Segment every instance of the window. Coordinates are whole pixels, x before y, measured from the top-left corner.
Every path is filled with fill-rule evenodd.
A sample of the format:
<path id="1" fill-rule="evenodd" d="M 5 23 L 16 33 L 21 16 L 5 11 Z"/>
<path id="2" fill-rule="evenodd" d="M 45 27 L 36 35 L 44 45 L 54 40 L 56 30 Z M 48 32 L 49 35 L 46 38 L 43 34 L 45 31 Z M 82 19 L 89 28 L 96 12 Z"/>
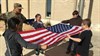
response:
<path id="1" fill-rule="evenodd" d="M 46 16 L 49 17 L 51 16 L 51 0 L 46 0 Z"/>

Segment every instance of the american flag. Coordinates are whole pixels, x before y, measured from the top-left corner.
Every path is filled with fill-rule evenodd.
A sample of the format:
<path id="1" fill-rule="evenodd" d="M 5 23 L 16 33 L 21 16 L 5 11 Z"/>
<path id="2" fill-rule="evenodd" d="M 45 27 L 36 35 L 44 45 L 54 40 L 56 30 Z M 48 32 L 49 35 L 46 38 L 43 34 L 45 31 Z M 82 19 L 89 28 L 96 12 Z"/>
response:
<path id="1" fill-rule="evenodd" d="M 82 27 L 69 25 L 60 23 L 58 24 L 57 24 L 53 26 L 45 28 L 41 28 L 39 29 L 26 31 L 20 32 L 19 33 L 25 41 L 36 44 L 39 44 L 44 45 L 45 44 L 49 46 L 64 39 L 68 36 L 65 35 L 68 34 L 72 36 L 73 35 L 79 34 L 82 30 Z"/>

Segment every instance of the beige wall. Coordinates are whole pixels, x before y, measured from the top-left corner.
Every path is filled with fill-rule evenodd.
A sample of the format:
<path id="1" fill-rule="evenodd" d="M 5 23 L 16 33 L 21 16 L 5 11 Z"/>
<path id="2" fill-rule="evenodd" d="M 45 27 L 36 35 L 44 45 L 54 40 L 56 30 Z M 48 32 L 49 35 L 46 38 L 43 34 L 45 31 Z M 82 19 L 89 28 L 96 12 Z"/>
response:
<path id="1" fill-rule="evenodd" d="M 45 18 L 46 16 L 46 8 L 45 10 L 46 6 L 46 0 L 30 0 L 30 17 L 33 18 L 34 18 L 34 16 L 38 13 L 42 15 L 42 18 Z"/>
<path id="2" fill-rule="evenodd" d="M 9 6 L 8 11 L 12 11 L 13 9 L 14 2 L 15 3 L 21 3 L 24 9 L 23 8 L 22 12 L 27 18 L 28 16 L 28 7 L 27 3 L 28 5 L 28 0 L 9 0 L 8 3 L 8 8 Z M 2 13 L 5 13 L 6 11 L 6 0 L 1 0 L 1 2 L 2 8 L 1 6 L 2 10 Z"/>
<path id="3" fill-rule="evenodd" d="M 53 23 L 59 22 L 65 19 L 70 19 L 72 17 L 72 13 L 75 8 L 75 0 L 52 0 L 51 9 L 51 17 L 50 17 L 52 22 L 53 21 L 55 22 Z M 34 16 L 38 13 L 40 13 L 42 16 L 42 18 L 46 18 L 46 0 L 30 0 L 30 18 L 34 18 Z M 98 24 L 99 26 L 100 22 L 100 15 L 99 17 L 100 13 L 100 2 L 99 4 L 100 0 L 94 0 L 93 4 L 94 2 L 93 6 L 92 13 L 92 15 L 91 19 L 93 23 L 94 24 Z M 23 9 L 22 13 L 28 18 L 28 0 L 9 0 L 8 5 L 9 7 L 9 11 L 12 11 L 13 9 L 13 4 L 16 2 L 21 3 L 24 9 Z M 83 19 L 87 18 L 88 14 L 89 4 L 90 1 L 89 0 L 85 0 L 85 5 L 84 10 Z M 2 7 L 2 11 L 3 13 L 6 12 L 6 2 L 5 1 L 7 0 L 1 0 Z"/>
<path id="4" fill-rule="evenodd" d="M 88 15 L 89 3 L 90 1 L 89 0 L 85 0 L 84 9 L 83 15 L 83 19 L 87 18 L 88 16 Z"/>
<path id="5" fill-rule="evenodd" d="M 92 14 L 92 18 L 91 18 L 93 22 L 93 23 L 97 24 L 96 23 L 100 24 L 100 0 L 94 0 L 93 8 L 92 11 L 93 9 Z"/>
<path id="6" fill-rule="evenodd" d="M 60 1 L 56 0 L 52 0 L 52 13 L 51 11 L 52 15 L 51 13 L 51 19 L 58 20 L 62 21 L 60 20 L 70 19 L 72 17 L 72 13 L 75 8 L 74 9 L 74 4 L 75 4 L 73 0 L 58 0 Z"/>
<path id="7" fill-rule="evenodd" d="M 2 11 L 0 12 L 5 13 L 6 11 L 6 0 L 1 0 L 1 9 Z"/>
<path id="8" fill-rule="evenodd" d="M 93 5 L 92 13 L 91 18 L 91 19 L 94 25 L 95 24 L 100 24 L 100 0 L 94 0 Z M 90 1 L 89 0 L 85 0 L 85 5 L 84 10 L 83 19 L 87 18 L 88 14 L 89 4 Z"/>
<path id="9" fill-rule="evenodd" d="M 46 4 L 45 6 L 46 2 L 46 0 L 30 0 L 30 18 L 34 18 L 34 16 L 38 13 L 40 13 L 41 14 L 44 19 L 45 17 L 45 15 L 46 11 L 45 13 L 46 9 L 45 11 Z M 8 8 L 9 6 L 8 10 L 11 11 L 13 10 L 13 4 L 16 3 L 21 3 L 24 9 L 23 8 L 22 12 L 26 17 L 27 19 L 28 17 L 28 0 L 9 0 L 8 3 Z M 1 0 L 2 8 L 2 13 L 5 13 L 6 11 L 6 0 Z"/>
<path id="10" fill-rule="evenodd" d="M 92 16 L 91 14 L 92 27 L 93 30 L 100 31 L 100 0 L 92 0 L 94 1 L 93 3 Z M 88 17 L 88 13 L 89 5 L 90 0 L 85 0 L 85 5 L 84 10 L 83 19 L 87 18 Z"/>

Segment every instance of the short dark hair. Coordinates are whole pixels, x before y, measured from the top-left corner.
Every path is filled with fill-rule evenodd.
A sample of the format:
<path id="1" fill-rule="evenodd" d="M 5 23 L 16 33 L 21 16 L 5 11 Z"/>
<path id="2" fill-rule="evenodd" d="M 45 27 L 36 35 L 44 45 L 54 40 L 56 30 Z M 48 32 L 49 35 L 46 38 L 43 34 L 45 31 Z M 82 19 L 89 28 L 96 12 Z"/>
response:
<path id="1" fill-rule="evenodd" d="M 14 17 L 13 17 L 9 19 L 8 22 L 8 29 L 16 29 L 16 25 L 19 25 L 20 24 L 20 20 L 18 18 Z"/>
<path id="2" fill-rule="evenodd" d="M 39 16 L 41 16 L 41 14 L 36 14 L 35 17 L 36 18 Z"/>
<path id="3" fill-rule="evenodd" d="M 87 25 L 89 28 L 91 25 L 91 20 L 89 19 L 84 19 L 82 23 L 85 25 Z"/>
<path id="4" fill-rule="evenodd" d="M 79 13 L 76 9 L 75 11 L 73 11 L 72 15 L 79 15 Z"/>

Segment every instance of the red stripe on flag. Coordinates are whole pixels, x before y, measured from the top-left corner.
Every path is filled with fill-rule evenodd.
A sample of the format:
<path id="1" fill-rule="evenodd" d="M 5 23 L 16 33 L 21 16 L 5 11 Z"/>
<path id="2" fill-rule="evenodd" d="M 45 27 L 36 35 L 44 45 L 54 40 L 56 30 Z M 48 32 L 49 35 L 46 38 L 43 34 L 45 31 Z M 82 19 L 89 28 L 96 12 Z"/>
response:
<path id="1" fill-rule="evenodd" d="M 33 42 L 35 42 L 42 39 L 47 36 L 51 34 L 52 34 L 52 32 L 48 34 L 40 37 L 40 38 L 34 40 L 28 41 L 32 43 Z M 42 34 L 43 34 L 43 33 L 42 32 Z"/>
<path id="2" fill-rule="evenodd" d="M 47 32 L 49 31 L 43 31 L 45 32 L 40 32 L 37 34 L 32 35 L 23 37 L 25 39 L 26 39 L 38 36 L 39 35 Z"/>
<path id="3" fill-rule="evenodd" d="M 33 32 L 40 31 L 38 30 L 43 30 L 45 28 L 38 28 L 40 29 L 32 30 L 27 31 L 17 32 L 20 34 L 28 33 Z"/>
<path id="4" fill-rule="evenodd" d="M 53 37 L 59 34 L 54 34 L 56 35 L 53 35 L 50 37 L 39 43 L 40 44 L 42 44 L 46 42 L 52 38 Z"/>

